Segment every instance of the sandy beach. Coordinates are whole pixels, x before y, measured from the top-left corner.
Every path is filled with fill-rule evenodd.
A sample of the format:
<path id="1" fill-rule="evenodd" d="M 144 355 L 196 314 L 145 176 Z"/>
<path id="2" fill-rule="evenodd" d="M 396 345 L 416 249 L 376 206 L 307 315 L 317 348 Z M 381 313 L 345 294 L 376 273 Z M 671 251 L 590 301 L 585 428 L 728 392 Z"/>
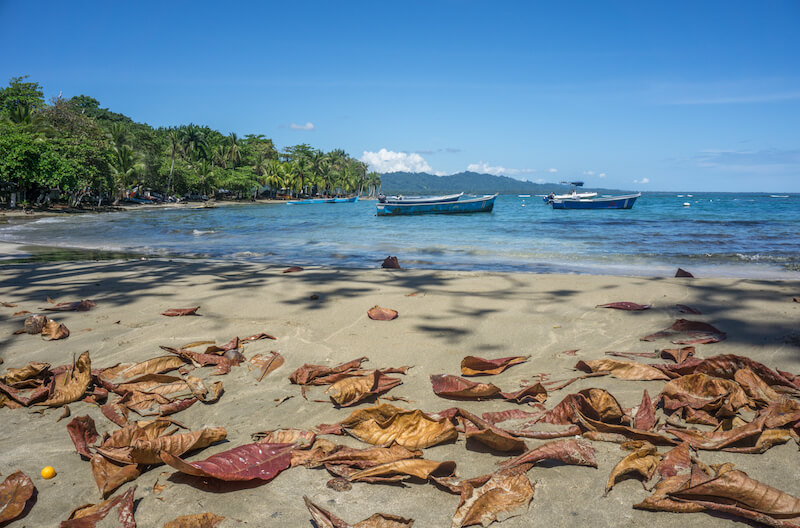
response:
<path id="1" fill-rule="evenodd" d="M 185 457 L 191 462 L 248 442 L 254 432 L 290 427 L 307 429 L 344 420 L 354 408 L 337 409 L 327 400 L 323 387 L 311 387 L 308 402 L 287 376 L 305 363 L 331 366 L 366 355 L 365 368 L 412 366 L 399 385 L 385 395 L 409 399 L 391 402 L 401 407 L 436 412 L 456 405 L 475 413 L 526 407 L 498 400 L 453 402 L 434 395 L 429 375 L 459 373 L 460 360 L 469 354 L 487 358 L 530 354 L 530 361 L 480 381 L 516 390 L 538 374 L 547 372 L 552 380 L 571 378 L 577 361 L 607 358 L 604 351 L 647 352 L 672 346 L 668 341 L 642 342 L 639 338 L 667 327 L 680 316 L 674 305 L 690 305 L 703 313 L 689 318 L 710 323 L 729 334 L 723 342 L 697 345 L 697 357 L 736 353 L 788 372 L 800 373 L 800 304 L 791 300 L 800 294 L 799 281 L 651 278 L 407 270 L 354 270 L 315 268 L 283 275 L 283 268 L 233 261 L 221 262 L 178 259 L 10 264 L 0 267 L 0 300 L 18 306 L 0 308 L 0 372 L 35 361 L 61 366 L 88 349 L 94 369 L 163 355 L 160 345 L 175 347 L 204 339 L 224 343 L 235 337 L 267 332 L 278 338 L 246 344 L 244 356 L 278 351 L 286 363 L 259 382 L 246 363 L 221 376 L 210 376 L 210 368 L 198 369 L 192 374 L 224 384 L 224 395 L 214 404 L 196 404 L 172 417 L 191 428 L 225 426 L 228 439 Z M 136 485 L 136 519 L 139 526 L 159 526 L 178 516 L 208 511 L 227 517 L 221 526 L 311 526 L 303 495 L 352 524 L 378 511 L 414 519 L 417 527 L 448 527 L 460 498 L 429 483 L 411 481 L 404 486 L 360 483 L 341 493 L 325 486 L 331 477 L 325 469 L 290 468 L 269 483 L 222 484 L 183 476 L 164 465 L 153 467 L 116 493 Z M 504 528 L 574 526 L 733 526 L 731 518 L 701 513 L 683 514 L 640 511 L 631 508 L 650 494 L 635 480 L 623 480 L 604 498 L 605 483 L 614 465 L 626 454 L 614 443 L 594 442 L 599 468 L 551 464 L 537 465 L 527 473 L 535 485 L 535 496 L 528 510 L 497 525 Z M 80 459 L 67 433 L 61 408 L 0 408 L 0 471 L 5 476 L 20 469 L 33 479 L 39 498 L 28 514 L 8 526 L 55 526 L 77 506 L 101 501 L 87 461 Z M 704 451 L 699 456 L 706 463 L 732 462 L 751 477 L 800 497 L 800 468 L 797 443 L 790 441 L 759 455 Z M 58 302 L 92 299 L 98 305 L 89 312 L 53 313 L 51 317 L 71 329 L 68 339 L 47 342 L 34 335 L 13 335 L 25 318 L 11 314 L 20 310 L 38 311 L 49 297 Z M 467 478 L 492 472 L 506 456 L 465 442 L 462 434 L 456 442 L 424 449 L 425 459 L 456 461 L 458 477 Z M 585 379 L 549 394 L 545 406 L 550 409 L 566 395 L 592 386 L 607 389 L 627 408 L 638 405 L 644 388 L 656 395 L 664 381 L 627 381 L 608 376 Z M 100 434 L 117 429 L 96 406 L 78 401 L 69 405 L 72 416 L 91 415 Z M 648 311 L 632 312 L 594 308 L 618 300 L 653 305 Z M 370 321 L 366 310 L 376 305 L 397 310 L 400 317 L 391 321 Z M 200 306 L 199 317 L 163 317 L 164 309 Z M 368 446 L 348 436 L 327 436 L 333 441 L 355 447 Z M 49 464 L 59 473 L 53 480 L 42 480 L 38 471 Z M 545 442 L 527 439 L 529 449 Z M 167 487 L 156 494 L 155 482 Z"/>

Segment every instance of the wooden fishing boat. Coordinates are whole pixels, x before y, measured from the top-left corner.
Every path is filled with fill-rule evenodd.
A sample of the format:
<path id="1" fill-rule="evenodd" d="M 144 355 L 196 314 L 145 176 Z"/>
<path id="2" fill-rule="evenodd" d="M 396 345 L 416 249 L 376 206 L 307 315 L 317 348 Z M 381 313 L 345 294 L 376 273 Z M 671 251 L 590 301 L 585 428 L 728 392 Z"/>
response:
<path id="1" fill-rule="evenodd" d="M 635 203 L 636 199 L 640 197 L 642 193 L 635 194 L 582 199 L 576 198 L 556 199 L 552 201 L 552 209 L 631 209 Z"/>
<path id="2" fill-rule="evenodd" d="M 377 198 L 380 203 L 398 204 L 420 204 L 458 201 L 462 197 L 464 192 L 456 194 L 437 196 L 385 196 L 381 195 Z"/>
<path id="3" fill-rule="evenodd" d="M 494 194 L 471 199 L 448 202 L 440 202 L 416 204 L 401 204 L 377 203 L 377 216 L 383 216 L 409 215 L 428 214 L 460 214 L 486 212 L 491 212 L 493 208 L 495 200 L 498 195 Z"/>

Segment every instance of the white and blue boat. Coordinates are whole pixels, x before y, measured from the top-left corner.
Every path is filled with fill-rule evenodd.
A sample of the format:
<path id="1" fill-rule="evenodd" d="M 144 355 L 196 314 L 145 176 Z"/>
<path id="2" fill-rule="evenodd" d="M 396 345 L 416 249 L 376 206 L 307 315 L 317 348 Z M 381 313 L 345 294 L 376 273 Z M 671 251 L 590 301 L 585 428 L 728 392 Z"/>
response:
<path id="1" fill-rule="evenodd" d="M 452 202 L 457 201 L 462 197 L 464 193 L 438 196 L 388 196 L 379 195 L 378 200 L 381 203 L 396 204 L 425 204 L 445 202 Z"/>
<path id="2" fill-rule="evenodd" d="M 551 192 L 543 197 L 544 204 L 549 204 L 558 199 L 574 199 L 593 198 L 597 196 L 598 192 L 587 192 L 577 193 L 577 187 L 582 187 L 585 183 L 581 181 L 567 182 L 562 180 L 561 184 L 568 184 L 572 186 L 570 193 L 568 194 L 557 195 Z"/>
<path id="3" fill-rule="evenodd" d="M 313 199 L 291 200 L 286 202 L 287 205 L 302 205 L 313 204 L 336 203 L 354 203 L 358 201 L 358 195 L 352 197 L 346 198 L 317 198 Z"/>
<path id="4" fill-rule="evenodd" d="M 594 198 L 571 198 L 555 199 L 551 202 L 553 209 L 631 209 L 635 203 L 636 199 L 640 197 L 641 193 L 636 194 L 613 196 L 606 196 Z"/>
<path id="5" fill-rule="evenodd" d="M 445 202 L 420 203 L 416 204 L 404 203 L 377 203 L 377 216 L 383 216 L 410 215 L 427 214 L 461 214 L 487 212 L 487 213 L 492 211 L 497 194 L 469 199 Z"/>

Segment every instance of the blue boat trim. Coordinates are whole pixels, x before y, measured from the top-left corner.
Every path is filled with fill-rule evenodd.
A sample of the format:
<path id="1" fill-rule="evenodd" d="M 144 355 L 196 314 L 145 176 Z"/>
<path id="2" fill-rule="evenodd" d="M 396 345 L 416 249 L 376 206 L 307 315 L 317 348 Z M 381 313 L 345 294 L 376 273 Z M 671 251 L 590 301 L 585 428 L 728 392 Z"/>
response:
<path id="1" fill-rule="evenodd" d="M 636 199 L 640 197 L 641 193 L 636 194 L 615 196 L 583 199 L 556 199 L 552 201 L 552 209 L 631 209 L 635 203 Z"/>
<path id="2" fill-rule="evenodd" d="M 286 202 L 287 205 L 302 205 L 313 204 L 336 203 L 354 203 L 358 201 L 358 196 L 347 198 L 328 198 L 314 199 L 292 200 Z"/>

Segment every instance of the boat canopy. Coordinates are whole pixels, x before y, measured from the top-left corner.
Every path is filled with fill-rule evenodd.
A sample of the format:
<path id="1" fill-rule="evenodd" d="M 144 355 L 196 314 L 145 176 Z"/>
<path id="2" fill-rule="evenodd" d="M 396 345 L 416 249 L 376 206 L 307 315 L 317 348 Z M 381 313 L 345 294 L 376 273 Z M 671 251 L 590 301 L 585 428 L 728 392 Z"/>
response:
<path id="1" fill-rule="evenodd" d="M 581 187 L 585 184 L 584 183 L 583 181 L 575 181 L 571 182 L 563 181 L 559 183 L 565 184 L 569 184 L 577 187 Z"/>

